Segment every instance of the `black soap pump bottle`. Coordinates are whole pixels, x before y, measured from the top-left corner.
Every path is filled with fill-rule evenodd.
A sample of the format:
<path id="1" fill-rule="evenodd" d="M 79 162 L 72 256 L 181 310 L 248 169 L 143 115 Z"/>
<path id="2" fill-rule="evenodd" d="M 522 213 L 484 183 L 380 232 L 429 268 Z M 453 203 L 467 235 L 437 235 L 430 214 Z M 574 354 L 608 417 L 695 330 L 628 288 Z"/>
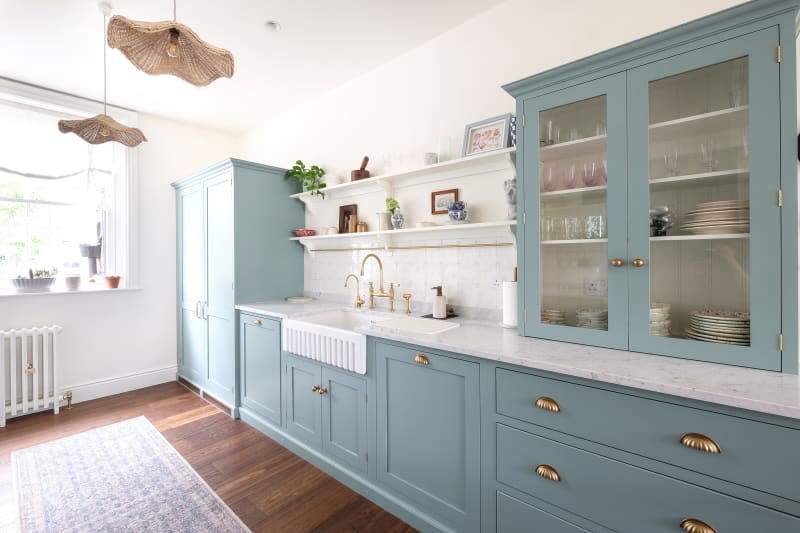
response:
<path id="1" fill-rule="evenodd" d="M 446 304 L 446 300 L 442 293 L 442 285 L 431 288 L 436 291 L 433 302 L 433 318 L 440 319 L 444 319 L 447 317 Z"/>

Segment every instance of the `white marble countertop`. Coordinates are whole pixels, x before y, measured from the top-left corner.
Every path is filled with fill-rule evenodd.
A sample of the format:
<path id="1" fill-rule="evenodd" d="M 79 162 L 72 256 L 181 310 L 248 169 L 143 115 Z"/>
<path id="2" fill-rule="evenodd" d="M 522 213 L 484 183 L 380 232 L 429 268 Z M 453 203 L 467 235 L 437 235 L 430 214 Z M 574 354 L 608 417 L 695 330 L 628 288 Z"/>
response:
<path id="1" fill-rule="evenodd" d="M 800 377 L 794 375 L 617 350 L 519 336 L 516 330 L 505 329 L 498 325 L 455 319 L 461 323 L 461 327 L 433 335 L 411 335 L 374 326 L 357 330 L 367 335 L 468 355 L 484 359 L 577 377 L 776 415 L 800 420 Z M 304 315 L 335 309 L 342 309 L 343 305 L 316 301 L 306 304 L 291 304 L 281 301 L 237 306 L 242 311 L 281 318 L 300 318 Z"/>

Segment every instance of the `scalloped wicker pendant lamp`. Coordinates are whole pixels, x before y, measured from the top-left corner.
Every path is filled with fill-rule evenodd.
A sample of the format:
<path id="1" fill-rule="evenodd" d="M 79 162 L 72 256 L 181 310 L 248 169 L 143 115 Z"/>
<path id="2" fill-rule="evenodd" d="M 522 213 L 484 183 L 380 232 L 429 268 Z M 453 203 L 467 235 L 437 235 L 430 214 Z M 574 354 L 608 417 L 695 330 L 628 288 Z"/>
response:
<path id="1" fill-rule="evenodd" d="M 111 18 L 108 27 L 108 43 L 111 48 L 117 48 L 140 70 L 150 75 L 171 74 L 197 86 L 205 86 L 221 77 L 232 78 L 234 71 L 234 59 L 232 53 L 205 42 L 192 30 L 187 26 L 176 22 L 176 0 L 173 0 L 173 21 L 153 22 L 134 21 L 118 15 Z"/>
<path id="2" fill-rule="evenodd" d="M 75 120 L 60 120 L 57 125 L 62 133 L 74 133 L 90 144 L 101 144 L 107 142 L 118 142 L 130 147 L 134 147 L 147 140 L 142 131 L 137 128 L 128 127 L 118 122 L 107 114 L 107 87 L 106 54 L 105 35 L 103 45 L 103 70 L 104 86 L 103 113 L 87 119 Z M 105 34 L 106 19 L 111 9 L 109 4 L 103 2 L 98 5 L 103 13 L 103 34 Z"/>

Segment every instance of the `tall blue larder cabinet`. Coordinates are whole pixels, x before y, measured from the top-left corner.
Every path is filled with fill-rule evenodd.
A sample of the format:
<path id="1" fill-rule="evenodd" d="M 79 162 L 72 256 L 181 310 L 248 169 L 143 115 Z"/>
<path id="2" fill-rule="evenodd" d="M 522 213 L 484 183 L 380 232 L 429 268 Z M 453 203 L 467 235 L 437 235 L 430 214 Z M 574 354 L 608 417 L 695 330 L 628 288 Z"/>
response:
<path id="1" fill-rule="evenodd" d="M 177 267 L 177 338 L 178 376 L 235 410 L 237 394 L 237 329 L 234 305 L 303 294 L 303 268 L 302 247 L 289 240 L 290 230 L 303 225 L 304 215 L 301 204 L 290 200 L 289 195 L 300 191 L 293 184 L 284 180 L 284 169 L 233 159 L 226 159 L 215 165 L 172 184 L 176 191 Z"/>
<path id="2" fill-rule="evenodd" d="M 518 130 L 517 165 L 519 204 L 520 330 L 523 335 L 769 370 L 798 373 L 798 232 L 796 44 L 798 1 L 757 0 L 504 86 L 517 99 Z"/>

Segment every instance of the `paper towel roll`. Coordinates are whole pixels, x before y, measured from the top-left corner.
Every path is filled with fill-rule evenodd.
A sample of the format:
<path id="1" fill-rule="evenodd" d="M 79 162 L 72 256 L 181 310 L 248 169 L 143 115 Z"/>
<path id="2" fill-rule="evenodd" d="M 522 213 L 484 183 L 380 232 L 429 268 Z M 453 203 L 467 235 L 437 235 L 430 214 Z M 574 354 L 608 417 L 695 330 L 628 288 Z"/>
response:
<path id="1" fill-rule="evenodd" d="M 517 302 L 517 282 L 511 281 L 504 281 L 502 284 L 503 310 L 503 326 L 510 327 L 517 327 L 518 323 Z"/>

